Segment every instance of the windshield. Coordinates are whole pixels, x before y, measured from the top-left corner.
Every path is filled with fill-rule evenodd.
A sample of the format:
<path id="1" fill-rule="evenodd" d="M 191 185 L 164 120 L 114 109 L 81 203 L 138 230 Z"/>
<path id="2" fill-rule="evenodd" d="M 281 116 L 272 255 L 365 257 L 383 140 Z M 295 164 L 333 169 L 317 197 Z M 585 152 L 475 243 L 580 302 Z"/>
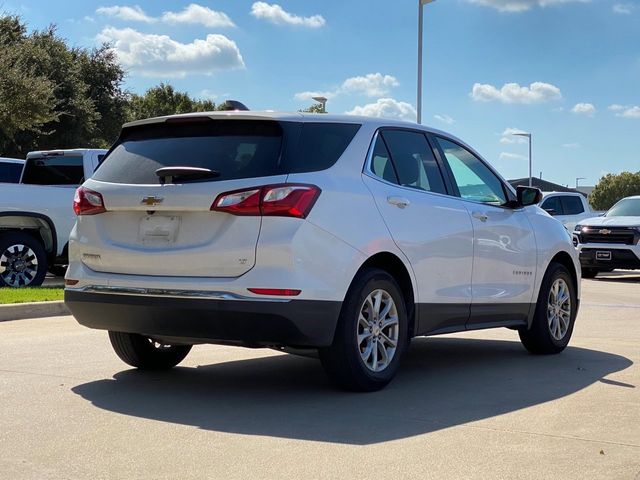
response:
<path id="1" fill-rule="evenodd" d="M 627 199 L 623 199 L 616 204 L 606 213 L 605 217 L 632 216 L 636 216 L 640 217 L 640 198 L 631 198 Z"/>

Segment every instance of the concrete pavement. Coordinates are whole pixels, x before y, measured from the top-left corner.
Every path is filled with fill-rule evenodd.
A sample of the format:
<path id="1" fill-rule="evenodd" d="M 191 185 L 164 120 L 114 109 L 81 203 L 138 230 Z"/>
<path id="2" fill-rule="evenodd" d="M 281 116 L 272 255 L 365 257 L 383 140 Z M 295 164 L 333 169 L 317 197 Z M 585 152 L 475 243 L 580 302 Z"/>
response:
<path id="1" fill-rule="evenodd" d="M 352 394 L 333 390 L 317 361 L 268 351 L 215 346 L 196 346 L 181 366 L 167 373 L 144 373 L 128 369 L 112 352 L 105 332 L 84 329 L 69 316 L 0 323 L 0 479 L 135 478 L 271 479 L 472 478 L 637 479 L 640 471 L 640 276 L 614 275 L 602 280 L 583 280 L 583 304 L 569 349 L 559 356 L 533 357 L 522 350 L 515 332 L 503 329 L 414 340 L 399 377 L 385 390 L 374 394 Z"/>

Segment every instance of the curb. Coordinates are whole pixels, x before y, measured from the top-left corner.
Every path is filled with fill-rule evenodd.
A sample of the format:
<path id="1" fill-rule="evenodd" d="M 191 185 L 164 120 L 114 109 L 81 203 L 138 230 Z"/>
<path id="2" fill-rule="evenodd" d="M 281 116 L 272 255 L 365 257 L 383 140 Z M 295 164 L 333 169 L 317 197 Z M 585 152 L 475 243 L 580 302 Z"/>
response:
<path id="1" fill-rule="evenodd" d="M 0 305 L 0 322 L 7 321 L 34 318 L 69 315 L 70 312 L 63 301 L 49 301 L 47 302 L 40 302 Z"/>

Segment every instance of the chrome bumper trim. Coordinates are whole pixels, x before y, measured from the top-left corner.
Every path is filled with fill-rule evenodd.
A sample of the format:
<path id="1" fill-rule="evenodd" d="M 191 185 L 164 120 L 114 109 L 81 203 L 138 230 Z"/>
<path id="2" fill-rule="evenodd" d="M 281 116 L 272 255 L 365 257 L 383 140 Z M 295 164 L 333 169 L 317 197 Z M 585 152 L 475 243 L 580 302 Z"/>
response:
<path id="1" fill-rule="evenodd" d="M 253 301 L 286 303 L 292 300 L 286 299 L 263 297 L 251 297 L 223 291 L 208 291 L 167 289 L 136 287 L 127 287 L 105 286 L 89 285 L 79 288 L 65 288 L 68 290 L 91 293 L 109 294 L 174 298 L 189 298 L 196 299 Z"/>

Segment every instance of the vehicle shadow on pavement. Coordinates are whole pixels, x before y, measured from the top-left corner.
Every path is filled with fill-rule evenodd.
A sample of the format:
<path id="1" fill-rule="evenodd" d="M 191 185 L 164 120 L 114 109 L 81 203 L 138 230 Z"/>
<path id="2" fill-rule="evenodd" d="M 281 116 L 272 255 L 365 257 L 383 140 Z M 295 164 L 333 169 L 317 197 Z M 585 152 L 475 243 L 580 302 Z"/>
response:
<path id="1" fill-rule="evenodd" d="M 179 367 L 167 372 L 152 373 L 129 370 L 118 373 L 112 378 L 75 386 L 73 391 L 99 408 L 127 415 L 224 432 L 361 445 L 372 444 L 409 437 L 503 414 L 557 399 L 579 391 L 612 373 L 628 368 L 633 362 L 622 356 L 570 346 L 561 356 L 534 356 L 526 353 L 519 342 L 454 338 L 420 338 L 414 340 L 397 377 L 385 390 L 370 394 L 344 392 L 333 389 L 316 360 L 287 355 L 222 363 L 191 368 Z"/>

